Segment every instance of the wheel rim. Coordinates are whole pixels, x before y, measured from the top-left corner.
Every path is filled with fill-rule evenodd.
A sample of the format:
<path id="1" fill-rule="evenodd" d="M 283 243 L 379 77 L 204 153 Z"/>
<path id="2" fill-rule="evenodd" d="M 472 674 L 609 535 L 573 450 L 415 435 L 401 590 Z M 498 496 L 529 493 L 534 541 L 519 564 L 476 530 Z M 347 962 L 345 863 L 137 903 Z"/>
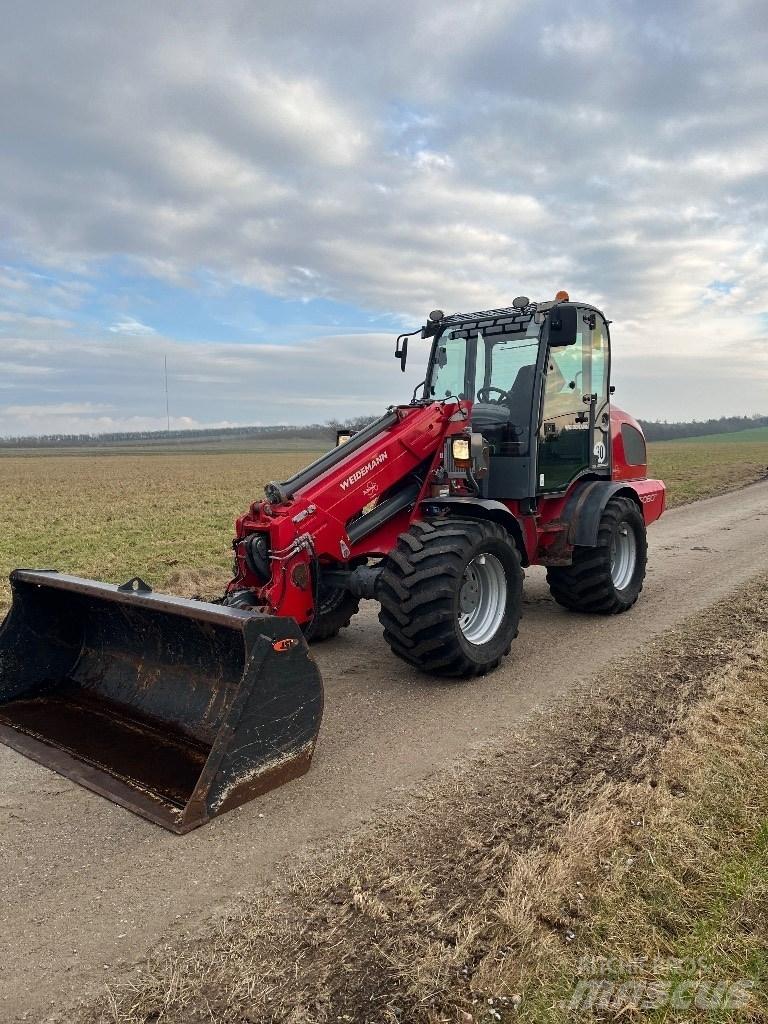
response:
<path id="1" fill-rule="evenodd" d="M 489 642 L 498 630 L 506 612 L 507 580 L 505 570 L 499 559 L 492 554 L 484 553 L 477 556 L 469 562 L 465 569 L 459 595 L 458 623 L 463 636 L 470 644 L 479 645 Z"/>
<path id="2" fill-rule="evenodd" d="M 620 522 L 611 544 L 611 577 L 616 590 L 622 590 L 628 586 L 633 576 L 635 570 L 637 554 L 637 544 L 635 534 L 627 522 Z"/>

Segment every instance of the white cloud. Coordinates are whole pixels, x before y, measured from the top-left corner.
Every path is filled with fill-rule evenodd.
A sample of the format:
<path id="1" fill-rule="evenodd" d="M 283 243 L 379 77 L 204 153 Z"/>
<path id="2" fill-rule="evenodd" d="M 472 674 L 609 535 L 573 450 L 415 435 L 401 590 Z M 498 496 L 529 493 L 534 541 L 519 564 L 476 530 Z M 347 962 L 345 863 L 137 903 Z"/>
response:
<path id="1" fill-rule="evenodd" d="M 74 326 L 74 322 L 60 318 L 37 315 L 30 315 L 5 311 L 0 311 L 0 324 L 14 324 L 18 329 L 23 328 L 33 328 L 42 327 L 49 330 L 53 328 L 70 328 Z"/>
<path id="2" fill-rule="evenodd" d="M 2 360 L 0 363 L 0 374 L 5 374 L 23 377 L 37 377 L 50 375 L 56 372 L 55 367 L 27 363 Z"/>
<path id="3" fill-rule="evenodd" d="M 221 424 L 308 423 L 383 411 L 390 404 L 407 402 L 423 374 L 430 343 L 411 338 L 407 373 L 402 375 L 393 354 L 393 335 L 379 332 L 322 337 L 296 344 L 181 343 L 169 338 L 107 335 L 64 348 L 55 338 L 32 344 L 48 365 L 44 377 L 30 372 L 30 342 L 9 341 L 9 355 L 19 360 L 12 401 L 0 406 L 0 436 L 48 433 L 85 433 L 165 429 L 164 358 L 167 354 L 171 426 L 175 428 Z M 739 326 L 729 311 L 713 308 L 707 318 L 708 333 L 697 322 L 679 322 L 679 348 L 669 349 L 665 333 L 649 331 L 641 320 L 612 326 L 613 372 L 619 406 L 639 415 L 664 417 L 670 407 L 682 418 L 761 411 L 768 393 L 768 354 L 756 322 L 750 331 Z M 695 359 L 680 354 L 685 351 L 696 352 Z"/>
<path id="4" fill-rule="evenodd" d="M 133 318 L 129 317 L 124 320 L 113 323 L 108 329 L 114 333 L 136 336 L 147 336 L 156 334 L 155 329 Z"/>
<path id="5" fill-rule="evenodd" d="M 660 383 L 690 358 L 693 375 L 700 351 L 738 360 L 746 390 L 727 376 L 719 397 L 723 411 L 768 404 L 753 392 L 761 378 L 768 291 L 768 211 L 764 114 L 766 19 L 757 0 L 700 9 L 692 0 L 680 4 L 598 5 L 498 0 L 394 0 L 386 5 L 309 5 L 292 0 L 212 5 L 192 0 L 179 11 L 141 0 L 131 5 L 74 1 L 37 18 L 31 5 L 15 5 L 0 45 L 4 153 L 0 165 L 0 220 L 6 245 L 24 261 L 51 266 L 50 276 L 0 266 L 0 316 L 18 335 L 54 338 L 62 356 L 92 342 L 93 328 L 65 328 L 66 313 L 95 298 L 88 270 L 106 260 L 121 259 L 166 282 L 193 287 L 198 270 L 226 285 L 238 281 L 283 297 L 328 299 L 417 318 L 431 308 L 480 308 L 502 304 L 518 293 L 549 297 L 560 287 L 603 306 L 614 322 L 618 366 L 653 352 Z M 220 382 L 224 365 L 280 377 L 267 354 L 206 345 L 191 349 L 188 385 Z M 312 358 L 302 346 L 284 350 L 286 409 L 322 410 Z M 155 329 L 134 316 L 148 307 L 140 294 L 102 317 L 114 338 L 161 340 Z M 649 387 L 637 413 L 673 416 L 711 403 L 666 392 L 663 409 Z M 201 392 L 195 400 L 215 418 L 225 417 L 216 398 Z M 341 396 L 324 377 L 333 401 L 355 412 L 355 389 Z M 343 348 L 336 338 L 323 350 L 331 365 Z M 751 339 L 734 357 L 728 347 L 733 336 Z M 279 420 L 278 391 L 268 406 Z M 106 383 L 110 402 L 120 388 Z"/>
<path id="6" fill-rule="evenodd" d="M 23 419 L 36 419 L 42 416 L 53 417 L 100 414 L 113 408 L 109 405 L 96 403 L 82 403 L 66 402 L 56 404 L 10 405 L 0 408 L 0 414 L 7 416 L 14 416 Z"/>
<path id="7" fill-rule="evenodd" d="M 403 376 L 393 355 L 393 337 L 387 333 L 323 337 L 297 345 L 257 344 L 183 343 L 164 338 L 104 336 L 64 350 L 52 338 L 45 358 L 54 361 L 56 375 L 42 387 L 38 378 L 21 378 L 12 403 L 0 407 L 0 435 L 165 429 L 164 359 L 167 355 L 171 426 L 178 428 L 195 425 L 323 422 L 334 417 L 382 412 L 393 401 L 407 401 L 421 377 L 429 343 L 414 343 L 408 372 Z M 9 342 L 11 354 L 27 350 L 28 342 Z"/>

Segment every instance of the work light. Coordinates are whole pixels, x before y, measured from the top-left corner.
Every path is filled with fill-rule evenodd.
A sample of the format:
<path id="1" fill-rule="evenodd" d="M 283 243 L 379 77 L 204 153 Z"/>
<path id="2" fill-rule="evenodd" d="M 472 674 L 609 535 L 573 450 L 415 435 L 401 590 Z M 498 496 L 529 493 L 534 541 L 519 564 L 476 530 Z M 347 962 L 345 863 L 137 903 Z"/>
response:
<path id="1" fill-rule="evenodd" d="M 469 462 L 471 458 L 470 447 L 470 442 L 469 438 L 463 437 L 454 437 L 451 443 L 451 450 L 454 461 L 458 464 L 464 462 Z"/>

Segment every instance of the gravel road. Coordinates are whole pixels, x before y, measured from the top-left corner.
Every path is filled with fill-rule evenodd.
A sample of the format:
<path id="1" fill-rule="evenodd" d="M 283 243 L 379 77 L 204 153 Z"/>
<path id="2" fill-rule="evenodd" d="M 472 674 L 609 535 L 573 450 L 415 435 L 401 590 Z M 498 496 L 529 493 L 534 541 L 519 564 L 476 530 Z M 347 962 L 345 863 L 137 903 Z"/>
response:
<path id="1" fill-rule="evenodd" d="M 0 755 L 0 1021 L 38 1020 L 109 978 L 159 940 L 188 929 L 264 883 L 290 856 L 307 853 L 400 797 L 405 790 L 521 720 L 536 705 L 547 702 L 673 624 L 716 601 L 755 572 L 768 568 L 768 481 L 669 512 L 650 531 L 650 570 L 640 602 L 628 615 L 607 619 L 569 614 L 551 602 L 541 568 L 527 572 L 525 617 L 511 656 L 494 675 L 468 684 L 441 684 L 414 673 L 392 656 L 382 640 L 374 604 L 368 603 L 340 638 L 313 648 L 326 684 L 326 711 L 311 774 L 184 837 L 174 837 L 3 747 Z"/>

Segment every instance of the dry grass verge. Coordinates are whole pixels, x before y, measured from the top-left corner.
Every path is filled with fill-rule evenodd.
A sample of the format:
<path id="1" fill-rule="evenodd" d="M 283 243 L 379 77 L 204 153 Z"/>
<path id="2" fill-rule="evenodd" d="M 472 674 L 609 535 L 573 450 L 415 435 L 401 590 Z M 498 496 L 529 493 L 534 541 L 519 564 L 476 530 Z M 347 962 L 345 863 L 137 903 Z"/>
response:
<path id="1" fill-rule="evenodd" d="M 768 824 L 768 635 L 762 634 L 708 683 L 707 693 L 660 752 L 657 776 L 606 786 L 592 805 L 572 822 L 562 843 L 529 853 L 510 876 L 507 893 L 498 910 L 501 920 L 525 907 L 527 956 L 515 963 L 487 963 L 474 979 L 484 990 L 521 992 L 518 1021 L 615 1020 L 768 1020 Z M 566 924 L 566 942 L 545 924 L 557 916 Z"/>
<path id="2" fill-rule="evenodd" d="M 617 977 L 659 986 L 659 974 L 691 970 L 677 962 L 694 956 L 702 982 L 745 979 L 758 986 L 766 980 L 766 865 L 768 678 L 766 579 L 760 579 L 593 684 L 591 690 L 539 717 L 528 729 L 418 794 L 408 811 L 371 826 L 320 860 L 305 862 L 281 889 L 253 902 L 219 928 L 174 948 L 160 948 L 132 979 L 115 986 L 98 1004 L 66 1016 L 67 1021 L 125 1024 L 221 1022 L 409 1022 L 578 1019 L 582 1011 L 568 1007 L 587 957 L 611 956 Z M 620 986 L 581 1014 L 587 1019 L 634 1019 L 647 990 Z M 698 1009 L 648 1010 L 653 1020 L 694 1020 Z M 740 1020 L 768 1021 L 756 987 Z M 640 955 L 662 963 L 629 967 Z"/>

